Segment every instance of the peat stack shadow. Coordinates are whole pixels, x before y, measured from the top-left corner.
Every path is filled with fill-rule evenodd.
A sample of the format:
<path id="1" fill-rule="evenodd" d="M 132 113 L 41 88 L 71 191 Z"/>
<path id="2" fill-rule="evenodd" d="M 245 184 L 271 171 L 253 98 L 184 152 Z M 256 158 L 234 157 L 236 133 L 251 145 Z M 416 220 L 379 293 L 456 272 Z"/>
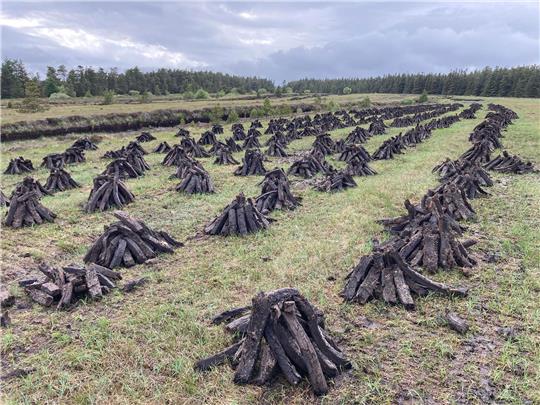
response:
<path id="1" fill-rule="evenodd" d="M 264 175 L 266 172 L 266 170 L 263 163 L 264 159 L 264 155 L 260 151 L 252 149 L 246 150 L 244 158 L 242 160 L 242 165 L 234 171 L 234 175 L 240 176 L 259 175 Z"/>
<path id="2" fill-rule="evenodd" d="M 23 158 L 22 156 L 15 158 L 10 160 L 8 166 L 4 172 L 4 174 L 12 175 L 26 173 L 30 172 L 34 170 L 33 164 L 32 164 L 31 160 Z"/>
<path id="3" fill-rule="evenodd" d="M 128 189 L 126 185 L 119 176 L 101 175 L 93 179 L 93 187 L 90 193 L 85 209 L 86 212 L 90 213 L 98 210 L 103 211 L 114 208 L 120 208 L 134 201 L 135 197 Z"/>
<path id="4" fill-rule="evenodd" d="M 346 301 L 365 304 L 372 299 L 379 299 L 390 304 L 402 304 L 406 309 L 411 310 L 415 308 L 413 294 L 424 296 L 430 292 L 434 292 L 446 295 L 466 296 L 468 291 L 464 288 L 455 288 L 433 281 L 419 273 L 405 263 L 395 250 L 376 247 L 374 253 L 362 257 L 359 262 L 346 277 L 346 283 L 342 295 Z"/>
<path id="5" fill-rule="evenodd" d="M 130 267 L 136 264 L 141 264 L 161 253 L 173 253 L 174 249 L 184 245 L 175 240 L 164 231 L 155 231 L 148 227 L 141 221 L 130 216 L 126 213 L 122 211 L 115 211 L 114 216 L 120 220 L 106 227 L 104 233 L 95 241 L 86 254 L 84 258 L 84 263 L 95 263 L 111 269 L 118 267 Z"/>
<path id="6" fill-rule="evenodd" d="M 67 190 L 81 187 L 81 185 L 72 178 L 69 172 L 68 172 L 62 168 L 56 168 L 51 170 L 50 174 L 44 187 L 48 192 L 53 193 L 59 191 L 65 191 Z"/>
<path id="7" fill-rule="evenodd" d="M 220 235 L 224 236 L 235 235 L 245 235 L 249 233 L 254 233 L 269 227 L 271 219 L 268 218 L 259 211 L 251 198 L 246 199 L 243 193 L 240 193 L 220 214 L 205 227 L 204 232 L 210 235 Z"/>
<path id="8" fill-rule="evenodd" d="M 53 222 L 56 215 L 51 211 L 40 203 L 40 196 L 36 190 L 35 182 L 31 178 L 27 178 L 17 185 L 11 196 L 9 208 L 4 221 L 4 225 L 9 227 L 18 228 L 25 226 L 39 225 L 45 222 Z"/>
<path id="9" fill-rule="evenodd" d="M 262 186 L 261 195 L 256 198 L 256 205 L 258 210 L 265 215 L 276 209 L 281 210 L 295 210 L 300 204 L 301 198 L 293 195 L 290 189 L 290 184 L 286 174 L 281 168 L 276 168 L 266 173 L 265 178 L 261 184 Z"/>
<path id="10" fill-rule="evenodd" d="M 33 301 L 38 303 L 43 306 L 49 307 L 55 304 L 57 309 L 67 308 L 81 298 L 100 299 L 106 294 L 116 287 L 116 281 L 122 279 L 120 274 L 107 268 L 92 263 L 85 266 L 74 265 L 70 265 L 59 268 L 54 268 L 42 263 L 37 268 L 44 274 L 45 278 L 33 278 L 21 280 L 19 284 Z"/>
<path id="11" fill-rule="evenodd" d="M 253 298 L 251 307 L 236 308 L 220 314 L 214 318 L 213 323 L 218 324 L 227 321 L 226 329 L 235 333 L 236 339 L 235 343 L 222 351 L 208 358 L 198 361 L 193 367 L 198 371 L 206 371 L 229 360 L 235 369 L 234 382 L 238 384 L 250 384 L 263 385 L 281 374 L 291 385 L 298 385 L 304 377 L 308 380 L 312 390 L 317 395 L 325 395 L 328 391 L 328 380 L 337 376 L 343 371 L 352 367 L 349 361 L 326 330 L 323 314 L 295 289 L 285 288 L 265 293 L 261 292 Z"/>

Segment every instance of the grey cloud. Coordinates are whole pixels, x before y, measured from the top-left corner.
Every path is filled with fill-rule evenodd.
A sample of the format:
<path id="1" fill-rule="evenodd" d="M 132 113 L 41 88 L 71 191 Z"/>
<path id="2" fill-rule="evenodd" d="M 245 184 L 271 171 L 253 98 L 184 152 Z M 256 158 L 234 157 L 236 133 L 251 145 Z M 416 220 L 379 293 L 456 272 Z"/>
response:
<path id="1" fill-rule="evenodd" d="M 430 71 L 443 72 L 458 68 L 539 63 L 538 5 L 534 3 L 523 4 L 479 3 L 309 3 L 207 3 L 137 2 L 81 3 L 5 3 L 3 16 L 10 19 L 39 18 L 42 30 L 7 25 L 2 30 L 2 56 L 23 59 L 35 71 L 45 71 L 47 65 L 87 65 L 126 68 L 138 65 L 145 69 L 164 67 L 196 67 L 241 74 L 265 76 L 278 81 L 309 77 L 371 76 L 389 73 Z M 59 38 L 63 32 L 73 33 L 72 43 Z"/>

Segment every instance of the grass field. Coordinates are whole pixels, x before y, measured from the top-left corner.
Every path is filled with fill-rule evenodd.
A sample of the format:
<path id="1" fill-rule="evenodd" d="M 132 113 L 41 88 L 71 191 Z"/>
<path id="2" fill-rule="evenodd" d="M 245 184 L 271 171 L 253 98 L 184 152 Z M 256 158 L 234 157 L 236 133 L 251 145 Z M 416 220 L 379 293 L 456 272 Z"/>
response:
<path id="1" fill-rule="evenodd" d="M 22 113 L 13 108 L 7 108 L 7 104 L 4 99 L 1 106 L 1 120 L 2 124 L 28 120 L 36 120 L 54 117 L 77 115 L 87 115 L 117 113 L 146 112 L 161 109 L 175 109 L 198 110 L 204 108 L 211 108 L 218 105 L 222 107 L 263 105 L 264 98 L 255 99 L 247 98 L 227 98 L 187 101 L 180 99 L 158 98 L 151 103 L 118 103 L 107 105 L 100 105 L 101 100 L 95 100 L 93 104 L 79 103 L 51 104 L 49 110 L 32 113 Z M 381 103 L 398 102 L 404 99 L 415 99 L 419 95 L 373 94 L 351 94 L 349 95 L 337 95 L 325 96 L 321 98 L 324 103 L 333 100 L 337 103 L 349 103 L 358 102 L 368 95 L 373 103 Z M 301 96 L 274 98 L 270 101 L 275 105 L 286 104 L 297 104 L 304 103 L 309 104 L 315 102 L 315 97 L 305 98 Z M 431 99 L 435 101 L 441 97 L 431 95 Z"/>
<path id="2" fill-rule="evenodd" d="M 538 99 L 486 99 L 475 120 L 463 120 L 446 129 L 434 130 L 432 138 L 392 160 L 373 162 L 377 176 L 357 178 L 358 188 L 331 195 L 314 191 L 305 182 L 293 181 L 293 190 L 304 198 L 302 207 L 292 212 L 275 212 L 271 216 L 277 220 L 268 231 L 242 238 L 191 238 L 242 190 L 248 196 L 258 195 L 260 177 L 233 177 L 234 166 L 214 166 L 211 159 L 200 159 L 216 183 L 217 194 L 205 196 L 188 196 L 174 192 L 176 181 L 167 179 L 174 169 L 161 166 L 162 154 L 146 155 L 152 169 L 144 178 L 127 181 L 137 200 L 125 209 L 155 228 L 165 230 L 187 244 L 171 255 L 161 255 L 155 263 L 121 270 L 125 280 L 145 275 L 151 282 L 128 295 L 115 291 L 99 302 L 83 302 L 68 312 L 56 312 L 33 305 L 11 310 L 12 327 L 2 330 L 1 350 L 4 373 L 15 369 L 35 369 L 29 376 L 2 381 L 5 403 L 111 404 L 162 403 L 180 404 L 317 403 L 387 403 L 540 403 L 540 175 L 492 175 L 496 181 L 489 198 L 472 201 L 479 220 L 469 224 L 468 233 L 481 241 L 472 250 L 480 257 L 495 252 L 501 259 L 494 263 L 480 262 L 467 279 L 458 270 L 434 276 L 436 280 L 470 287 L 470 296 L 462 300 L 434 296 L 418 299 L 416 312 L 375 302 L 364 306 L 344 304 L 339 296 L 346 273 L 369 248 L 372 237 L 385 238 L 376 220 L 401 213 L 404 198 L 416 201 L 438 182 L 430 169 L 446 157 L 456 158 L 469 147 L 468 134 L 485 117 L 487 102 L 498 102 L 516 111 L 520 116 L 508 130 L 502 144 L 511 152 L 540 164 L 540 107 Z M 219 327 L 209 325 L 210 317 L 221 310 L 246 304 L 257 291 L 295 286 L 326 313 L 327 325 L 354 364 L 354 369 L 338 378 L 326 398 L 313 397 L 306 382 L 294 388 L 280 382 L 268 387 L 237 386 L 232 383 L 232 370 L 225 365 L 203 375 L 192 371 L 193 361 L 221 350 L 232 339 Z M 88 196 L 93 177 L 102 171 L 107 161 L 98 158 L 107 150 L 116 149 L 132 140 L 137 133 L 101 134 L 100 150 L 87 152 L 87 162 L 67 168 L 83 188 L 44 198 L 43 203 L 59 215 L 55 223 L 22 230 L 2 229 L 2 277 L 23 303 L 28 302 L 15 282 L 42 261 L 58 264 L 80 261 L 87 248 L 113 218 L 111 213 L 84 214 L 81 208 Z M 2 169 L 11 157 L 22 155 L 38 165 L 45 154 L 65 150 L 77 137 L 60 137 L 2 144 Z M 471 330 L 462 337 L 445 326 L 442 318 L 449 308 L 469 321 Z M 161 141 L 176 142 L 172 130 L 154 132 L 158 140 L 143 145 L 148 151 Z M 371 138 L 365 146 L 371 153 L 387 138 L 405 129 L 391 129 L 388 134 Z M 314 138 L 304 138 L 290 144 L 289 151 L 308 150 Z M 23 176 L 2 176 L 2 188 L 7 194 Z M 32 175 L 44 183 L 48 173 L 41 168 Z M 350 128 L 331 132 L 334 139 L 347 136 Z M 290 166 L 273 158 L 265 167 Z M 200 126 L 189 128 L 196 137 L 207 128 Z M 502 328 L 514 328 L 515 334 L 506 338 Z M 342 163 L 329 159 L 334 166 Z"/>

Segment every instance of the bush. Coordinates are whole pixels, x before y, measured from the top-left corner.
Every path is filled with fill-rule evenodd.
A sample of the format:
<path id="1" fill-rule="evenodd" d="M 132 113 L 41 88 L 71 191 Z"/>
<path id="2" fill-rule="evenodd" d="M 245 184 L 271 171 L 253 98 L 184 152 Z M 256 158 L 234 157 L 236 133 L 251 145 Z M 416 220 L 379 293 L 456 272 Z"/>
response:
<path id="1" fill-rule="evenodd" d="M 399 103 L 402 105 L 410 105 L 414 103 L 414 101 L 410 99 L 404 99 Z"/>
<path id="2" fill-rule="evenodd" d="M 25 85 L 25 97 L 22 102 L 18 111 L 24 113 L 30 113 L 44 111 L 48 108 L 43 105 L 40 99 L 40 91 L 39 86 L 36 80 L 28 80 Z"/>
<path id="3" fill-rule="evenodd" d="M 129 90 L 128 94 L 131 96 L 136 96 L 140 95 L 140 92 L 136 90 Z"/>
<path id="4" fill-rule="evenodd" d="M 288 87 L 285 88 L 284 92 L 287 94 L 291 94 L 293 93 L 293 89 L 292 88 L 288 86 Z"/>
<path id="5" fill-rule="evenodd" d="M 8 101 L 7 104 L 7 108 L 9 109 L 13 108 L 13 103 L 10 101 Z"/>
<path id="6" fill-rule="evenodd" d="M 333 112 L 337 111 L 338 107 L 338 105 L 332 100 L 330 100 L 327 105 L 327 109 L 332 112 Z"/>
<path id="7" fill-rule="evenodd" d="M 261 117 L 261 111 L 259 109 L 255 108 L 252 108 L 250 112 L 250 118 L 252 118 L 252 119 Z"/>
<path id="8" fill-rule="evenodd" d="M 216 95 L 216 98 L 221 98 L 225 96 L 226 94 L 224 90 L 220 90 Z"/>
<path id="9" fill-rule="evenodd" d="M 92 97 L 92 92 L 91 94 L 90 90 L 87 90 L 84 95 L 84 97 L 88 98 Z"/>
<path id="10" fill-rule="evenodd" d="M 364 108 L 370 107 L 371 106 L 371 102 L 369 97 L 367 95 L 364 99 L 359 102 L 359 107 Z"/>
<path id="11" fill-rule="evenodd" d="M 349 87 L 344 87 L 342 91 L 344 95 L 347 95 L 352 93 L 352 89 Z"/>
<path id="12" fill-rule="evenodd" d="M 115 94 L 114 91 L 110 90 L 104 91 L 102 103 L 104 105 L 109 105 L 113 103 Z"/>
<path id="13" fill-rule="evenodd" d="M 428 95 L 426 90 L 423 90 L 422 94 L 420 95 L 416 101 L 418 103 L 424 103 L 428 101 Z"/>
<path id="14" fill-rule="evenodd" d="M 224 112 L 223 108 L 218 104 L 210 111 L 207 115 L 209 119 L 213 124 L 217 124 L 221 122 Z"/>
<path id="15" fill-rule="evenodd" d="M 68 99 L 72 98 L 67 94 L 65 93 L 55 92 L 57 93 L 52 93 L 49 97 L 50 100 L 57 100 Z"/>
<path id="16" fill-rule="evenodd" d="M 258 89 L 256 93 L 258 98 L 262 97 L 263 95 L 267 94 L 267 90 L 265 88 L 261 88 L 259 89 Z"/>
<path id="17" fill-rule="evenodd" d="M 233 108 L 229 113 L 227 119 L 227 123 L 230 124 L 237 122 L 239 120 L 239 116 L 236 110 L 236 109 Z"/>
<path id="18" fill-rule="evenodd" d="M 192 100 L 194 99 L 194 95 L 193 92 L 189 91 L 187 91 L 183 93 L 183 99 L 186 100 Z"/>
<path id="19" fill-rule="evenodd" d="M 203 89 L 198 89 L 194 96 L 196 100 L 197 99 L 200 100 L 204 99 L 208 99 L 210 97 L 208 92 Z"/>
<path id="20" fill-rule="evenodd" d="M 179 120 L 181 125 L 187 124 L 186 123 L 186 118 L 184 113 L 179 113 Z"/>
<path id="21" fill-rule="evenodd" d="M 285 104 L 279 107 L 279 114 L 282 115 L 289 115 L 293 113 L 291 106 Z"/>
<path id="22" fill-rule="evenodd" d="M 270 102 L 269 98 L 265 98 L 264 103 L 263 101 L 262 113 L 264 116 L 268 116 L 273 114 L 273 109 Z"/>
<path id="23" fill-rule="evenodd" d="M 151 103 L 152 101 L 152 93 L 148 92 L 149 91 L 144 91 L 139 97 L 139 102 L 142 103 Z"/>
<path id="24" fill-rule="evenodd" d="M 308 89 L 307 89 L 302 92 L 305 94 L 309 94 L 312 92 Z"/>

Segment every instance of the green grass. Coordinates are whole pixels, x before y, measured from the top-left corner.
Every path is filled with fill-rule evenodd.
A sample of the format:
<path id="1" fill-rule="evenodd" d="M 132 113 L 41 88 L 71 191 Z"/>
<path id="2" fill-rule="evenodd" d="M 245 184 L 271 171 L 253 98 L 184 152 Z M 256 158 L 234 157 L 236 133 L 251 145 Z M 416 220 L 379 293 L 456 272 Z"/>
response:
<path id="1" fill-rule="evenodd" d="M 400 214 L 405 197 L 417 201 L 428 188 L 438 184 L 430 169 L 446 157 L 457 158 L 468 146 L 468 133 L 484 118 L 484 108 L 475 120 L 464 120 L 446 129 L 434 131 L 432 138 L 392 160 L 372 163 L 379 175 L 356 179 L 359 187 L 337 194 L 319 193 L 295 180 L 293 190 L 303 197 L 303 206 L 293 212 L 277 212 L 271 215 L 277 220 L 268 231 L 243 238 L 200 238 L 189 240 L 241 190 L 248 196 L 258 195 L 260 177 L 233 177 L 234 166 L 215 166 L 210 159 L 201 159 L 216 183 L 217 194 L 206 196 L 188 196 L 174 192 L 175 181 L 167 178 L 174 171 L 159 164 L 164 155 L 151 154 L 146 157 L 152 169 L 144 178 L 127 181 L 137 200 L 125 209 L 154 227 L 166 230 L 187 244 L 171 255 L 162 255 L 154 265 L 121 270 L 125 280 L 145 275 L 151 282 L 128 295 L 115 291 L 99 302 L 82 302 L 71 311 L 58 313 L 38 307 L 10 311 L 13 324 L 1 337 L 4 367 L 37 369 L 26 377 L 3 382 L 6 403 L 228 403 L 303 403 L 315 401 L 306 382 L 295 388 L 279 383 L 270 387 L 234 386 L 230 367 L 223 366 L 203 375 L 193 372 L 193 361 L 218 351 L 232 340 L 220 328 L 208 324 L 215 312 L 247 303 L 257 291 L 294 285 L 325 312 L 328 326 L 354 363 L 354 370 L 338 379 L 322 403 L 396 403 L 401 400 L 416 403 L 431 401 L 436 403 L 481 402 L 488 380 L 494 386 L 494 401 L 519 404 L 540 402 L 540 218 L 540 184 L 538 175 L 493 175 L 498 183 L 489 190 L 493 197 L 472 201 L 480 219 L 469 225 L 468 233 L 481 240 L 474 252 L 498 252 L 502 258 L 498 263 L 481 263 L 466 280 L 459 271 L 436 275 L 435 279 L 471 287 L 470 296 L 464 299 L 430 296 L 418 300 L 415 313 L 375 302 L 362 306 L 344 304 L 339 296 L 345 274 L 370 247 L 372 237 L 385 237 L 376 219 Z M 42 199 L 58 216 L 56 223 L 23 230 L 2 229 L 3 280 L 12 286 L 20 273 L 35 266 L 40 259 L 57 265 L 80 260 L 86 249 L 113 218 L 111 213 L 84 214 L 81 208 L 87 198 L 92 179 L 108 162 L 98 158 L 104 151 L 125 145 L 136 133 L 103 135 L 99 150 L 87 152 L 88 162 L 67 167 L 83 188 Z M 540 164 L 539 105 L 537 100 L 517 99 L 486 100 L 507 105 L 521 116 L 507 131 L 503 143 L 508 150 Z M 2 144 L 2 168 L 10 157 L 22 155 L 39 165 L 44 154 L 64 150 L 76 137 L 60 137 Z M 463 337 L 445 327 L 442 318 L 449 307 L 468 320 L 472 329 Z M 405 129 L 391 129 L 387 135 L 371 138 L 365 147 L 372 153 L 383 140 Z M 175 144 L 173 131 L 153 132 L 159 140 L 143 145 L 148 151 L 163 139 Z M 22 176 L 2 176 L 2 189 L 9 192 Z M 507 340 L 496 331 L 501 327 L 516 327 L 516 338 Z M 314 138 L 292 142 L 290 151 L 308 149 Z M 32 175 L 44 182 L 48 173 L 41 168 Z M 331 132 L 335 139 L 346 136 L 350 129 Z M 189 128 L 196 137 L 207 128 Z M 366 318 L 375 323 L 367 329 Z M 277 160 L 264 164 L 271 169 Z"/>

